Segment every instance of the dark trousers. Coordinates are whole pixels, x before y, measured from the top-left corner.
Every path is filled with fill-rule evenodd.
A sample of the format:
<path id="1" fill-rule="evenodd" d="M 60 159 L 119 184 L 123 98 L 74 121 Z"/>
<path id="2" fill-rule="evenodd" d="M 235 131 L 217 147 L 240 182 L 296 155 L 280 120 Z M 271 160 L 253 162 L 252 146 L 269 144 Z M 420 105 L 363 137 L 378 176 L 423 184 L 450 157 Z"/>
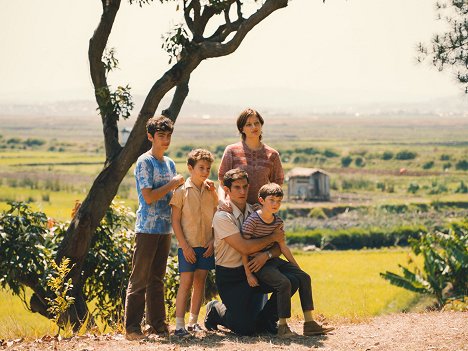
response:
<path id="1" fill-rule="evenodd" d="M 126 297 L 125 320 L 125 327 L 127 332 L 141 332 L 141 325 L 146 304 L 146 323 L 157 330 L 165 327 L 166 316 L 164 298 L 164 278 L 166 270 L 166 266 L 171 242 L 171 235 L 167 234 L 151 234 L 137 233 L 132 261 L 132 270 L 128 285 Z"/>
<path id="2" fill-rule="evenodd" d="M 276 293 L 273 288 L 263 283 L 258 287 L 252 288 L 248 284 L 243 266 L 235 268 L 228 268 L 220 266 L 216 266 L 216 283 L 222 303 L 215 305 L 217 311 L 220 319 L 217 323 L 224 326 L 239 335 L 250 335 L 265 330 L 265 323 L 275 323 L 278 321 Z M 258 296 L 269 292 L 273 293 L 270 298 L 261 311 L 257 314 L 255 306 L 258 302 Z M 298 287 L 298 281 L 295 277 L 291 276 L 291 290 L 290 295 L 294 294 Z"/>
<path id="3" fill-rule="evenodd" d="M 274 258 L 267 261 L 265 265 L 257 272 L 255 274 L 259 281 L 273 288 L 277 296 L 278 312 L 278 318 L 291 318 L 291 283 L 287 276 L 295 276 L 299 283 L 299 293 L 302 309 L 304 311 L 314 310 L 312 295 L 311 280 L 309 275 L 293 264 L 280 258 Z"/>

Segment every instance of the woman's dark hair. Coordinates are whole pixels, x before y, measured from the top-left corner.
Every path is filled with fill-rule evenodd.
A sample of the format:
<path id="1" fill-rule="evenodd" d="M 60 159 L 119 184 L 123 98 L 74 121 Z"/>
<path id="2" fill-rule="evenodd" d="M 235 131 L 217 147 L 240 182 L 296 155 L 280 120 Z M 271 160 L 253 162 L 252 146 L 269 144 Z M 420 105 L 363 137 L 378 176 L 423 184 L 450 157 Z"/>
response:
<path id="1" fill-rule="evenodd" d="M 242 137 L 242 141 L 246 139 L 245 133 L 244 135 L 243 131 L 242 131 L 247 122 L 248 118 L 252 116 L 256 116 L 263 127 L 264 123 L 264 120 L 257 110 L 256 112 L 256 110 L 249 108 L 248 108 L 246 109 L 240 113 L 237 119 L 237 127 Z M 262 139 L 262 135 L 260 135 L 260 140 Z"/>

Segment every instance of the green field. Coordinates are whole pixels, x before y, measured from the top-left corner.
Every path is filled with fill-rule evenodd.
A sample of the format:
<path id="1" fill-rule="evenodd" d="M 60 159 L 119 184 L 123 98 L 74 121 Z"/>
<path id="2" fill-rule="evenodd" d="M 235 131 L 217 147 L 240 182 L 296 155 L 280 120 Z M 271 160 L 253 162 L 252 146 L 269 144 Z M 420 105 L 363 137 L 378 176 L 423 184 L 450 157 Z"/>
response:
<path id="1" fill-rule="evenodd" d="M 393 286 L 379 277 L 379 273 L 388 270 L 396 271 L 398 263 L 406 265 L 409 251 L 405 250 L 362 250 L 354 251 L 303 253 L 296 253 L 297 259 L 302 268 L 310 274 L 312 278 L 314 300 L 317 314 L 322 314 L 330 320 L 357 320 L 383 313 L 399 312 L 408 308 L 417 300 L 416 295 L 400 288 Z M 27 311 L 18 297 L 12 297 L 7 291 L 0 291 L 0 339 L 22 337 L 34 338 L 38 336 L 55 332 L 53 325 L 44 317 Z M 293 299 L 293 318 L 302 318 L 299 300 L 297 294 Z M 204 316 L 204 309 L 200 314 Z"/>

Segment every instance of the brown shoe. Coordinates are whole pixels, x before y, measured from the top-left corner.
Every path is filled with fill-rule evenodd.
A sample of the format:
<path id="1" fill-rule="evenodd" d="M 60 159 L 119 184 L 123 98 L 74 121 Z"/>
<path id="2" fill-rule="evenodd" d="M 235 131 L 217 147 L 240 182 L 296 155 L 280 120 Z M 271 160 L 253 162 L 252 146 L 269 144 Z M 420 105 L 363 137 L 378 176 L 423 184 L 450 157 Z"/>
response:
<path id="1" fill-rule="evenodd" d="M 135 331 L 136 332 L 126 332 L 125 337 L 127 340 L 132 341 L 137 341 L 146 339 L 146 337 L 143 333 Z"/>
<path id="2" fill-rule="evenodd" d="M 314 321 L 310 321 L 308 322 L 304 322 L 303 331 L 303 335 L 306 336 L 322 335 L 326 334 L 335 329 L 334 327 L 324 327 L 318 324 L 318 323 Z"/>
<path id="3" fill-rule="evenodd" d="M 169 329 L 168 325 L 164 323 L 165 324 L 162 324 L 156 328 L 151 326 L 146 326 L 148 327 L 144 330 L 144 334 L 148 335 L 147 336 L 151 335 L 155 335 L 159 337 L 164 337 L 169 335 Z"/>
<path id="4" fill-rule="evenodd" d="M 277 337 L 282 338 L 290 338 L 298 336 L 298 334 L 292 331 L 291 330 L 287 324 L 281 324 L 283 325 L 279 325 L 278 328 Z"/>

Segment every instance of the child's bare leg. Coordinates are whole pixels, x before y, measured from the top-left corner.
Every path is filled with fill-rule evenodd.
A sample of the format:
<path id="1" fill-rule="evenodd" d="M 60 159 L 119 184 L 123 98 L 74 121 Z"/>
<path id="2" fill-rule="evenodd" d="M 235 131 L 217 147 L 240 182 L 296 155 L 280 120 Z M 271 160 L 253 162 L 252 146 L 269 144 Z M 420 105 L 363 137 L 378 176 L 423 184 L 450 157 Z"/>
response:
<path id="1" fill-rule="evenodd" d="M 193 281 L 193 289 L 192 294 L 190 311 L 191 315 L 190 316 L 189 325 L 192 326 L 197 323 L 198 317 L 199 312 L 204 298 L 205 288 L 205 283 L 208 272 L 208 270 L 203 270 L 199 269 L 195 271 Z"/>
<path id="2" fill-rule="evenodd" d="M 180 272 L 180 281 L 179 288 L 177 293 L 176 302 L 176 329 L 185 328 L 184 316 L 186 311 L 187 301 L 194 279 L 194 272 Z"/>

